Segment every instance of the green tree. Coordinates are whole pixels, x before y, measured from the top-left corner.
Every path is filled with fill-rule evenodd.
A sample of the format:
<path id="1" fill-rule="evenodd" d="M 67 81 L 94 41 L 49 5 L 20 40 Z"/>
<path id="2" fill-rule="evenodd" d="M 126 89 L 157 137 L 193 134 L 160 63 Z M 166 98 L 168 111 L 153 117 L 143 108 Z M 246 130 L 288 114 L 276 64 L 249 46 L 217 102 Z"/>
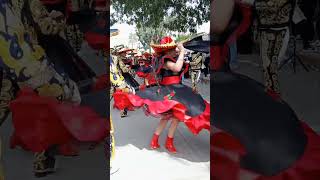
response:
<path id="1" fill-rule="evenodd" d="M 136 34 L 132 33 L 130 33 L 129 36 L 129 43 L 131 46 L 131 48 L 133 48 L 134 44 L 135 46 L 138 41 Z"/>
<path id="2" fill-rule="evenodd" d="M 176 42 L 180 42 L 188 39 L 192 37 L 194 35 L 190 34 L 178 34 L 175 39 L 176 39 Z"/>
<path id="3" fill-rule="evenodd" d="M 159 26 L 155 28 L 143 26 L 137 27 L 136 32 L 137 37 L 138 35 L 139 40 L 145 49 L 149 49 L 152 42 L 159 42 L 162 37 L 170 35 L 169 30 L 162 25 L 164 24 L 160 24 Z"/>
<path id="4" fill-rule="evenodd" d="M 193 33 L 196 32 L 197 25 L 200 25 L 208 21 L 209 21 L 210 9 L 210 0 L 111 0 L 111 4 L 114 11 L 111 15 L 111 22 L 112 24 L 116 22 L 121 23 L 126 23 L 131 25 L 135 24 L 137 28 L 149 27 L 152 28 L 157 28 L 165 21 L 167 22 L 163 24 L 163 27 L 171 31 L 186 32 L 188 31 Z"/>

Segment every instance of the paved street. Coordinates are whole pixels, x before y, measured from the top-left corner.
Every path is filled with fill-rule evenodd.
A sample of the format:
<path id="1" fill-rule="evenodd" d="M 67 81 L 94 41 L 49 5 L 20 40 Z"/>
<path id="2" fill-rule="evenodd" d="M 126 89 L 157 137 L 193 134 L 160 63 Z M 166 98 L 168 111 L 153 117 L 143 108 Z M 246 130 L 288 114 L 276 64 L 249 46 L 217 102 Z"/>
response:
<path id="1" fill-rule="evenodd" d="M 133 179 L 174 180 L 210 180 L 210 174 L 209 170 L 210 166 L 209 137 L 209 131 L 203 131 L 196 137 L 187 130 L 186 126 L 181 123 L 178 128 L 175 138 L 175 144 L 178 151 L 176 155 L 169 154 L 163 146 L 167 132 L 166 130 L 160 138 L 159 143 L 161 145 L 161 149 L 156 151 L 149 149 L 149 145 L 153 132 L 156 127 L 159 120 L 152 117 L 146 117 L 141 109 L 133 112 L 128 112 L 129 116 L 123 119 L 121 119 L 117 110 L 111 108 L 111 112 L 115 128 L 116 156 L 114 163 L 114 166 L 120 168 L 119 171 L 111 176 L 111 180 L 122 180 L 132 176 Z M 202 83 L 200 86 L 203 97 L 209 100 L 210 96 L 209 84 Z M 191 84 L 187 79 L 184 84 Z"/>
<path id="2" fill-rule="evenodd" d="M 76 157 L 57 157 L 57 173 L 48 176 L 44 178 L 40 178 L 42 180 L 86 180 L 90 179 L 95 180 L 107 180 L 109 175 L 106 170 L 107 166 L 106 161 L 104 154 L 103 147 L 99 147 L 92 151 L 83 151 L 80 156 Z M 33 154 L 27 152 L 20 149 L 9 149 L 9 137 L 12 132 L 12 122 L 10 118 L 8 118 L 1 128 L 2 148 L 2 158 L 3 158 L 6 180 L 35 180 L 39 178 L 34 178 L 32 170 Z"/>
<path id="3" fill-rule="evenodd" d="M 280 72 L 280 85 L 283 97 L 288 103 L 295 111 L 299 117 L 304 120 L 313 128 L 320 133 L 320 72 L 314 71 L 306 72 L 298 63 L 297 72 L 296 74 L 293 73 L 292 66 L 288 65 L 284 66 Z M 262 61 L 260 59 L 258 55 L 240 55 L 240 67 L 237 71 L 257 80 L 258 81 L 263 82 L 263 74 L 261 65 Z"/>

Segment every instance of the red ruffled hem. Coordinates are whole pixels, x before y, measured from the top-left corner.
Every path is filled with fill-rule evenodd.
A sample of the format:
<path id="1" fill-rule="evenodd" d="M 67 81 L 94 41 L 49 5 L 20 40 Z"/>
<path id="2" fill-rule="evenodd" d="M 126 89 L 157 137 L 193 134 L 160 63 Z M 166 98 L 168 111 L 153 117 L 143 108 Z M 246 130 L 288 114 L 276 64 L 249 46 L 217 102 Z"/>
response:
<path id="1" fill-rule="evenodd" d="M 102 75 L 98 77 L 96 82 L 93 86 L 92 89 L 94 92 L 106 89 L 109 87 L 109 81 L 110 77 L 106 74 Z"/>
<path id="2" fill-rule="evenodd" d="M 217 180 L 284 180 L 320 180 L 320 168 L 319 164 L 320 160 L 320 136 L 315 133 L 309 126 L 304 123 L 302 123 L 305 133 L 308 139 L 308 142 L 303 156 L 294 164 L 288 169 L 282 172 L 277 175 L 270 177 L 263 176 L 247 170 L 241 168 L 239 163 L 240 159 L 240 156 L 244 153 L 244 149 L 237 140 L 230 138 L 227 133 L 223 132 L 214 133 L 211 138 L 211 163 L 212 161 L 211 169 L 212 179 Z"/>
<path id="3" fill-rule="evenodd" d="M 53 145 L 68 146 L 74 143 L 88 143 L 101 142 L 108 136 L 109 130 L 109 124 L 107 119 L 101 117 L 88 107 L 82 107 L 70 104 L 63 104 L 52 98 L 39 96 L 31 89 L 23 89 L 19 94 L 16 100 L 12 101 L 10 104 L 10 109 L 12 112 L 12 119 L 14 128 L 14 132 L 11 141 L 11 147 L 13 148 L 18 145 L 27 150 L 35 152 L 40 152 L 47 149 Z"/>
<path id="4" fill-rule="evenodd" d="M 139 71 L 135 73 L 137 74 L 136 75 L 141 78 L 146 78 L 148 75 L 148 73 L 144 73 L 144 72 Z"/>
<path id="5" fill-rule="evenodd" d="M 149 99 L 144 99 L 136 95 L 123 92 L 117 91 L 113 94 L 114 98 L 114 107 L 121 110 L 126 109 L 131 110 L 142 107 L 147 104 L 147 112 L 154 116 L 159 116 L 164 115 L 169 112 L 172 116 L 185 123 L 189 130 L 194 134 L 198 134 L 203 129 L 210 130 L 210 104 L 205 101 L 206 106 L 205 111 L 201 114 L 197 116 L 193 117 L 186 115 L 187 109 L 184 105 L 179 102 L 173 100 L 165 99 L 161 101 L 152 101 Z"/>
<path id="6" fill-rule="evenodd" d="M 96 49 L 94 50 L 108 49 L 109 47 L 109 37 L 107 36 L 92 32 L 86 32 L 84 35 L 86 40 L 91 48 Z"/>
<path id="7" fill-rule="evenodd" d="M 136 71 L 136 75 L 141 78 L 145 78 L 148 82 L 149 85 L 156 84 L 157 82 L 157 81 L 154 76 L 150 73 L 146 73 L 138 71 L 137 73 Z"/>

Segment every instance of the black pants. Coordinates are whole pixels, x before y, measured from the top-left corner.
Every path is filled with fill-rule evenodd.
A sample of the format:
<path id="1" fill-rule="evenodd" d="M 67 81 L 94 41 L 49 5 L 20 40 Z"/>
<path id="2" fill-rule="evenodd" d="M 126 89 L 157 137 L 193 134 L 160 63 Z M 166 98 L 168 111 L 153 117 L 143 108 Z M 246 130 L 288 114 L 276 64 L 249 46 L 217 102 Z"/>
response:
<path id="1" fill-rule="evenodd" d="M 296 30 L 298 35 L 299 33 L 303 39 L 303 43 L 305 48 L 309 47 L 309 43 L 308 42 L 313 40 L 315 35 L 314 22 L 313 20 L 315 12 L 317 0 L 303 0 L 299 5 L 300 8 L 304 14 L 306 18 L 306 20 L 296 25 Z"/>

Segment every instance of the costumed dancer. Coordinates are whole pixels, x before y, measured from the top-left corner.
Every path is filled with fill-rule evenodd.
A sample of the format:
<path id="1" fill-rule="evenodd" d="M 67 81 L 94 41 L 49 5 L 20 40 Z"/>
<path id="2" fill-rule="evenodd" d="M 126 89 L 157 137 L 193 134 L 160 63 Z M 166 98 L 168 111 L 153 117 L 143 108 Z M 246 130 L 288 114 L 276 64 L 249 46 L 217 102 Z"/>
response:
<path id="1" fill-rule="evenodd" d="M 246 11 L 242 11 L 243 20 L 239 27 L 235 29 L 229 29 L 230 25 L 234 24 L 232 17 L 234 6 L 241 9 L 244 4 L 234 4 L 233 0 L 216 0 L 210 5 L 213 7 L 211 19 L 215 25 L 211 27 L 212 39 L 211 56 L 212 70 L 211 89 L 213 93 L 213 114 L 211 117 L 211 179 L 218 180 L 283 180 L 291 179 L 300 180 L 316 180 L 320 178 L 320 167 L 317 165 L 320 160 L 320 136 L 305 123 L 299 120 L 294 112 L 283 100 L 279 101 L 279 97 L 275 97 L 265 92 L 265 86 L 243 75 L 232 72 L 227 68 L 226 57 L 216 53 L 217 47 L 223 47 L 228 46 L 230 38 L 237 38 L 249 24 L 245 15 Z M 276 12 L 281 10 L 280 6 L 275 6 L 268 12 Z M 268 1 L 258 1 L 269 5 Z M 269 7 L 263 11 L 268 11 L 272 7 L 266 6 Z M 276 5 L 278 1 L 271 1 Z M 223 12 L 218 10 L 223 8 Z M 287 14 L 291 11 L 285 11 Z"/>
<path id="2" fill-rule="evenodd" d="M 145 86 L 149 86 L 155 84 L 156 84 L 156 79 L 154 74 L 153 69 L 150 62 L 152 60 L 148 57 L 152 56 L 148 53 L 144 53 L 140 59 L 138 59 L 139 64 L 139 68 L 137 69 L 136 74 L 137 76 L 144 79 L 144 84 Z"/>
<path id="3" fill-rule="evenodd" d="M 127 108 L 131 110 L 137 107 L 146 107 L 146 111 L 150 114 L 161 118 L 160 122 L 155 131 L 150 144 L 151 149 L 156 149 L 160 148 L 158 141 L 159 137 L 170 119 L 171 121 L 165 145 L 167 150 L 172 153 L 176 153 L 177 151 L 174 145 L 174 135 L 180 121 L 183 122 L 193 134 L 198 134 L 203 129 L 209 130 L 210 126 L 209 117 L 210 119 L 210 104 L 203 99 L 199 94 L 195 94 L 190 87 L 183 85 L 181 80 L 183 75 L 189 68 L 184 67 L 184 58 L 185 50 L 182 44 L 176 44 L 171 37 L 164 37 L 159 44 L 152 44 L 151 46 L 158 55 L 153 61 L 153 67 L 159 77 L 158 86 L 152 86 L 136 92 L 134 95 L 123 91 L 116 91 L 113 96 L 114 96 L 115 107 L 121 110 Z M 176 48 L 178 48 L 178 53 L 176 52 Z"/>
<path id="4" fill-rule="evenodd" d="M 286 48 L 289 41 L 289 24 L 291 23 L 295 1 L 296 0 L 274 0 L 270 1 L 262 0 L 257 0 L 254 5 L 255 10 L 257 13 L 258 26 L 258 30 L 260 35 L 260 42 L 261 56 L 263 63 L 263 68 L 266 88 L 269 94 L 276 97 L 281 96 L 281 92 L 280 92 L 278 67 L 279 61 L 285 54 Z"/>
<path id="5" fill-rule="evenodd" d="M 122 75 L 122 74 L 117 65 L 117 60 L 116 62 L 117 57 L 115 56 L 111 56 L 110 59 L 109 64 L 110 62 L 110 79 L 112 87 L 111 86 L 110 93 L 110 97 L 111 99 L 115 90 L 120 89 L 125 92 L 135 92 L 135 91 L 134 87 L 130 86 L 125 80 L 125 79 Z M 110 118 L 111 129 L 110 134 L 110 156 L 111 154 L 110 161 L 110 165 L 111 169 L 110 174 L 112 174 L 118 170 L 119 169 L 114 168 L 113 165 L 112 160 L 114 159 L 115 153 L 115 146 L 114 131 L 112 119 Z"/>
<path id="6" fill-rule="evenodd" d="M 139 87 L 139 85 L 135 79 L 131 76 L 131 71 L 126 65 L 124 62 L 124 61 L 126 58 L 126 53 L 133 50 L 127 48 L 123 48 L 116 52 L 115 51 L 116 55 L 112 55 L 111 60 L 111 66 L 110 71 L 111 73 L 111 68 L 114 73 L 114 77 L 116 78 L 111 79 L 112 87 L 113 87 L 112 90 L 119 89 L 125 89 L 128 87 Z M 126 117 L 127 115 L 127 109 L 123 109 L 120 114 L 122 118 Z"/>
<path id="7" fill-rule="evenodd" d="M 34 170 L 35 177 L 44 176 L 54 171 L 56 152 L 67 153 L 69 148 L 73 147 L 73 142 L 100 142 L 107 134 L 107 124 L 105 119 L 101 118 L 93 111 L 89 108 L 79 107 L 81 100 L 80 94 L 76 83 L 68 76 L 68 72 L 58 68 L 50 58 L 46 55 L 45 50 L 38 43 L 38 35 L 39 31 L 44 34 L 57 34 L 63 27 L 63 23 L 54 15 L 48 13 L 40 1 L 36 0 L 21 1 L 17 0 L 10 1 L 2 1 L 0 14 L 1 22 L 1 32 L 0 40 L 2 84 L 1 89 L 1 95 L 5 94 L 7 99 L 1 102 L 1 121 L 5 119 L 10 107 L 12 114 L 12 119 L 14 127 L 14 131 L 11 141 L 11 147 L 19 146 L 35 153 Z M 73 129 L 76 125 L 79 129 Z"/>
<path id="8" fill-rule="evenodd" d="M 255 10 L 258 22 L 258 30 L 260 37 L 260 55 L 263 62 L 263 68 L 265 83 L 266 90 L 268 93 L 276 98 L 280 98 L 280 89 L 278 75 L 278 69 L 279 59 L 284 56 L 285 50 L 289 40 L 289 26 L 293 12 L 293 8 L 296 0 L 255 0 L 234 0 L 230 3 L 228 3 L 229 0 L 222 6 L 225 6 L 226 10 L 218 10 L 210 15 L 218 14 L 222 17 L 226 19 L 233 15 L 233 11 L 229 11 L 235 6 L 231 4 L 236 1 L 242 5 L 240 11 L 243 11 L 243 16 L 247 16 L 251 13 L 250 6 Z M 211 24 L 216 27 L 218 31 L 222 31 L 222 27 L 227 25 L 218 20 Z M 215 3 L 218 5 L 223 2 L 216 1 Z M 251 22 L 246 22 L 249 24 Z"/>
<path id="9" fill-rule="evenodd" d="M 110 60 L 110 79 L 112 87 L 111 86 L 110 93 L 110 102 L 112 98 L 114 91 L 118 88 L 124 90 L 122 91 L 133 92 L 134 90 L 134 88 L 129 85 L 125 82 L 125 79 L 121 74 L 117 67 L 114 63 L 116 62 L 113 60 L 117 58 L 114 56 L 112 57 L 111 55 Z M 110 118 L 111 131 L 110 132 L 110 139 L 109 143 L 110 147 L 110 174 L 112 174 L 118 170 L 113 165 L 113 163 L 112 163 L 115 156 L 115 146 L 114 131 L 112 118 Z M 121 116 L 122 117 L 123 117 L 122 113 Z"/>
<path id="10" fill-rule="evenodd" d="M 202 53 L 198 52 L 193 52 L 191 58 L 192 56 L 192 60 L 189 62 L 190 68 L 191 80 L 192 84 L 192 88 L 194 92 L 198 92 L 197 88 L 197 84 L 200 78 L 202 66 L 203 66 L 203 58 Z"/>

